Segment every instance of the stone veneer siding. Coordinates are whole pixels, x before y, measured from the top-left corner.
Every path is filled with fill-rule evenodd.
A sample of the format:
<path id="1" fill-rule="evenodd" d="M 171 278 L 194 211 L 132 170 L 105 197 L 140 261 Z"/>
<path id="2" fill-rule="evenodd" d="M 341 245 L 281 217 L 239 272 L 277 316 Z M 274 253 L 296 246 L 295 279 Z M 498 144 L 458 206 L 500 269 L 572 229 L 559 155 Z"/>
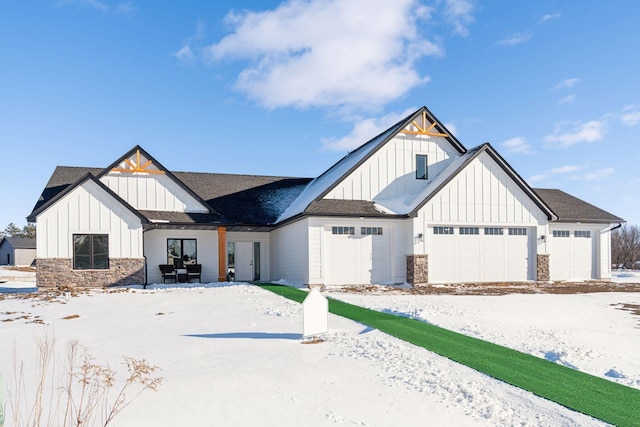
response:
<path id="1" fill-rule="evenodd" d="M 144 258 L 109 258 L 109 269 L 81 270 L 73 270 L 71 258 L 54 258 L 52 259 L 36 259 L 36 283 L 39 288 L 84 287 L 103 287 L 113 285 L 138 284 L 144 283 L 144 268 L 145 262 Z"/>
<path id="2" fill-rule="evenodd" d="M 406 260 L 406 277 L 407 283 L 414 285 L 422 285 L 428 283 L 428 255 L 407 255 Z"/>
<path id="3" fill-rule="evenodd" d="M 550 281 L 550 267 L 549 260 L 550 254 L 537 254 L 537 281 L 546 282 Z"/>

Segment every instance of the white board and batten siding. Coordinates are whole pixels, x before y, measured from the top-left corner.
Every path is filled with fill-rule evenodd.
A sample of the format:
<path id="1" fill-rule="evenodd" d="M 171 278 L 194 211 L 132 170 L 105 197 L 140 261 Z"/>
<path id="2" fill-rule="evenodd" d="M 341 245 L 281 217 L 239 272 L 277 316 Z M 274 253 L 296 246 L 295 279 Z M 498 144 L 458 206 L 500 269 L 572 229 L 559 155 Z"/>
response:
<path id="1" fill-rule="evenodd" d="M 434 283 L 449 282 L 525 281 L 536 279 L 536 254 L 540 249 L 543 254 L 545 249 L 537 247 L 537 236 L 546 232 L 547 218 L 544 213 L 497 163 L 486 153 L 482 153 L 462 170 L 420 209 L 414 223 L 414 254 L 429 254 L 429 281 Z M 451 227 L 454 234 L 436 234 L 434 229 L 438 226 Z M 502 229 L 502 234 L 486 234 L 485 228 Z M 460 228 L 470 227 L 479 234 L 463 234 Z M 520 230 L 510 235 L 509 228 Z"/>
<path id="2" fill-rule="evenodd" d="M 333 199 L 381 201 L 400 197 L 415 196 L 423 190 L 433 177 L 440 173 L 458 153 L 448 141 L 441 137 L 430 137 L 399 134 L 392 139 L 369 158 L 357 169 L 348 176 L 323 198 L 328 199 Z M 427 155 L 429 180 L 416 180 L 416 154 Z"/>
<path id="3" fill-rule="evenodd" d="M 291 223 L 270 232 L 269 244 L 270 258 L 270 276 L 272 281 L 285 280 L 293 283 L 306 284 L 310 283 L 309 274 L 309 229 L 308 227 L 309 219 L 305 218 Z"/>
<path id="4" fill-rule="evenodd" d="M 130 173 L 110 172 L 100 179 L 103 183 L 133 207 L 140 210 L 207 213 L 208 209 L 166 175 L 162 174 Z"/>
<path id="5" fill-rule="evenodd" d="M 73 234 L 107 234 L 109 238 L 109 258 L 143 258 L 143 231 L 140 219 L 92 181 L 87 181 L 64 196 L 56 203 L 38 215 L 37 222 L 38 229 L 37 238 L 37 258 L 73 258 Z"/>
<path id="6" fill-rule="evenodd" d="M 145 232 L 145 255 L 147 266 L 147 283 L 161 283 L 161 274 L 159 268 L 159 264 L 168 264 L 168 239 L 196 239 L 197 263 L 202 265 L 201 279 L 202 283 L 218 282 L 218 230 L 175 230 L 157 229 Z"/>

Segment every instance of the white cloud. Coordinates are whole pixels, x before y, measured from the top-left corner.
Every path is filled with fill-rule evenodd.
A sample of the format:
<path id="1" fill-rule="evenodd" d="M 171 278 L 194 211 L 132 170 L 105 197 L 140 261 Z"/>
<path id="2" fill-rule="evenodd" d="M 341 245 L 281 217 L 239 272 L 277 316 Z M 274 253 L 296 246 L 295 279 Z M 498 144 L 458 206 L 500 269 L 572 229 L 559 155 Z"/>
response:
<path id="1" fill-rule="evenodd" d="M 323 148 L 330 150 L 340 151 L 353 150 L 389 128 L 393 125 L 413 112 L 417 108 L 411 108 L 399 113 L 391 113 L 379 118 L 370 118 L 353 120 L 354 124 L 350 133 L 342 138 L 325 138 L 322 140 Z"/>
<path id="2" fill-rule="evenodd" d="M 580 80 L 581 79 L 575 78 L 570 78 L 564 80 L 560 82 L 555 86 L 551 89 L 553 90 L 564 89 L 562 88 L 570 89 L 574 87 Z"/>
<path id="3" fill-rule="evenodd" d="M 172 55 L 182 62 L 190 62 L 194 60 L 196 56 L 194 51 L 191 45 L 195 42 L 199 41 L 203 39 L 205 34 L 205 26 L 203 21 L 199 20 L 196 23 L 196 33 L 186 39 L 182 47 Z"/>
<path id="4" fill-rule="evenodd" d="M 496 45 L 508 46 L 512 46 L 520 44 L 525 42 L 532 38 L 532 34 L 528 32 L 522 33 L 516 33 L 504 39 L 497 42 Z"/>
<path id="5" fill-rule="evenodd" d="M 455 124 L 451 122 L 447 123 L 443 123 L 443 124 L 452 135 L 455 136 L 457 135 L 457 128 Z"/>
<path id="6" fill-rule="evenodd" d="M 558 103 L 561 104 L 565 104 L 572 103 L 575 99 L 578 96 L 575 94 L 571 94 L 567 96 L 558 100 Z"/>
<path id="7" fill-rule="evenodd" d="M 189 45 L 184 45 L 181 49 L 174 53 L 174 56 L 177 58 L 182 62 L 188 62 L 194 59 L 196 57 L 195 56 L 192 50 Z"/>
<path id="8" fill-rule="evenodd" d="M 531 153 L 531 147 L 524 137 L 514 137 L 502 143 L 502 147 L 508 152 L 513 153 Z"/>
<path id="9" fill-rule="evenodd" d="M 558 19 L 562 16 L 561 15 L 560 13 L 554 13 L 552 14 L 545 14 L 541 19 L 540 23 L 543 23 L 549 20 L 554 19 Z"/>
<path id="10" fill-rule="evenodd" d="M 121 14 L 127 15 L 131 14 L 137 10 L 137 9 L 136 5 L 135 7 L 132 1 L 126 1 L 117 4 L 115 10 L 116 13 Z"/>
<path id="11" fill-rule="evenodd" d="M 453 25 L 455 33 L 459 34 L 465 37 L 469 35 L 468 26 L 473 23 L 476 19 L 471 15 L 474 8 L 474 3 L 470 0 L 446 0 L 445 2 L 444 15 L 448 22 L 449 22 Z"/>
<path id="12" fill-rule="evenodd" d="M 630 126 L 634 126 L 640 123 L 640 111 L 639 107 L 634 105 L 630 105 L 623 108 L 622 112 L 620 116 L 620 120 L 626 125 Z"/>
<path id="13" fill-rule="evenodd" d="M 299 1 L 289 0 L 272 10 L 261 12 L 247 11 L 229 14 L 225 20 L 231 27 L 231 33 L 206 49 L 210 60 L 235 59 L 249 60 L 250 64 L 239 74 L 235 84 L 235 88 L 268 108 L 291 106 L 300 107 L 324 107 L 350 109 L 374 109 L 405 94 L 414 87 L 426 83 L 429 79 L 420 73 L 415 65 L 417 60 L 426 56 L 443 55 L 442 47 L 421 35 L 421 27 L 428 23 L 432 10 L 419 4 L 418 0 L 402 0 L 391 2 L 387 0 L 315 0 Z M 463 12 L 458 11 L 456 16 L 465 16 Z"/>
<path id="14" fill-rule="evenodd" d="M 584 174 L 581 178 L 584 180 L 599 180 L 607 176 L 611 175 L 615 173 L 615 169 L 612 167 L 608 167 Z"/>
<path id="15" fill-rule="evenodd" d="M 559 167 L 553 168 L 542 173 L 529 177 L 528 180 L 530 182 L 537 182 L 542 181 L 553 176 L 570 174 L 581 170 L 587 167 L 586 165 L 566 165 Z"/>
<path id="16" fill-rule="evenodd" d="M 109 10 L 109 5 L 101 1 L 97 0 L 61 0 L 56 3 L 57 6 L 74 6 L 78 8 L 90 8 L 106 12 Z"/>
<path id="17" fill-rule="evenodd" d="M 565 129 L 568 124 L 560 124 L 556 126 L 553 134 L 545 137 L 544 141 L 547 145 L 554 146 L 568 147 L 577 143 L 586 142 L 595 142 L 603 139 L 607 131 L 607 124 L 605 120 L 593 120 L 585 123 L 575 124 L 571 124 L 571 129 Z"/>

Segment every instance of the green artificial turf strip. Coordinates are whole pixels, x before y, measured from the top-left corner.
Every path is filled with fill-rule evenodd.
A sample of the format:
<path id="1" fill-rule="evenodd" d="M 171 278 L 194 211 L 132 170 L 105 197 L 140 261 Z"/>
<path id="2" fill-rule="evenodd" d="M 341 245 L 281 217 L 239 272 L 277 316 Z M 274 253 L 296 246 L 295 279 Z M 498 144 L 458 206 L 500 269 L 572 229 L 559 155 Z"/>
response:
<path id="1" fill-rule="evenodd" d="M 500 380 L 577 411 L 613 424 L 619 426 L 640 426 L 640 390 L 622 385 L 550 362 L 543 359 L 416 320 L 376 311 L 335 300 L 329 298 L 329 312 L 359 322 L 465 365 Z M 293 288 L 279 285 L 261 284 L 262 288 L 301 303 L 309 293 Z"/>

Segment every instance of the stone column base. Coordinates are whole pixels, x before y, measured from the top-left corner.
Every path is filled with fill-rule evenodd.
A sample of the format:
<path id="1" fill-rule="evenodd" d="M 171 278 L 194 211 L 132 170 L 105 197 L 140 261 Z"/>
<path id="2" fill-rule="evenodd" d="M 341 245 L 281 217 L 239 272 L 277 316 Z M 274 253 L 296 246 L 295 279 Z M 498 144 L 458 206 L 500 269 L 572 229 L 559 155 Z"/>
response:
<path id="1" fill-rule="evenodd" d="M 411 284 L 415 286 L 424 285 L 428 284 L 428 255 L 407 255 L 406 260 L 406 277 L 407 283 Z"/>
<path id="2" fill-rule="evenodd" d="M 109 258 L 109 269 L 79 270 L 73 270 L 72 258 L 48 258 L 46 259 L 36 259 L 36 283 L 39 288 L 90 287 L 103 287 L 115 285 L 144 284 L 144 268 L 145 262 L 144 258 Z"/>
<path id="3" fill-rule="evenodd" d="M 550 254 L 537 254 L 537 275 L 536 280 L 542 282 L 546 282 L 550 281 L 550 267 L 549 260 Z"/>

